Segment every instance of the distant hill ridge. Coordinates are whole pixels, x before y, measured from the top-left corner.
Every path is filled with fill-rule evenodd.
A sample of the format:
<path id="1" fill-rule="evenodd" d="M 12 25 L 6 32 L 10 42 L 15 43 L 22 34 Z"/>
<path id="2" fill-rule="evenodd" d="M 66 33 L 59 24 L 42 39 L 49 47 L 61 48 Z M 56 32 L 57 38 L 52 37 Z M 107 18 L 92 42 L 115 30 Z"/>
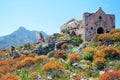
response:
<path id="1" fill-rule="evenodd" d="M 4 36 L 0 37 L 0 49 L 3 49 L 8 48 L 12 45 L 16 46 L 21 45 L 27 42 L 34 43 L 35 43 L 36 39 L 36 32 L 38 32 L 42 33 L 42 34 L 44 37 L 48 35 L 44 32 L 42 31 L 33 31 L 27 30 L 27 29 L 23 27 L 19 27 L 19 29 L 18 29 L 12 33 L 6 36 Z"/>

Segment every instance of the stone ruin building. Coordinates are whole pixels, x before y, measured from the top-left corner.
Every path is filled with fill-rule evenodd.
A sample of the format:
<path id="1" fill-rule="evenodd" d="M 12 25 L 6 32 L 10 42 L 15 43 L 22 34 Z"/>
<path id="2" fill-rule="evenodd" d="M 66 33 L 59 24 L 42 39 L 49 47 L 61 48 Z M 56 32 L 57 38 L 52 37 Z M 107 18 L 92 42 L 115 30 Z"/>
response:
<path id="1" fill-rule="evenodd" d="M 82 38 L 82 39 L 87 41 L 91 40 L 92 37 L 97 34 L 102 34 L 107 33 L 113 28 L 115 28 L 115 15 L 111 14 L 107 14 L 103 11 L 101 7 L 94 13 L 89 13 L 87 12 L 83 14 L 83 16 L 82 20 L 77 20 L 73 19 L 69 21 L 63 25 L 61 27 L 61 33 L 67 35 L 77 36 Z"/>

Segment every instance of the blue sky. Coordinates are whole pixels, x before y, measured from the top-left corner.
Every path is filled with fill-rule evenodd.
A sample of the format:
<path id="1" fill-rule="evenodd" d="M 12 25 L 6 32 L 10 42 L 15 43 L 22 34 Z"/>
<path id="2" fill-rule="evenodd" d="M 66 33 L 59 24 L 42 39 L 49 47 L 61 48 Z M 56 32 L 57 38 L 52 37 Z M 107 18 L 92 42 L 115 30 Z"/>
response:
<path id="1" fill-rule="evenodd" d="M 120 0 L 0 0 L 0 36 L 6 35 L 11 33 L 16 30 L 21 26 L 23 26 L 29 30 L 34 30 L 43 31 L 47 33 L 48 34 L 50 34 L 61 31 L 60 30 L 60 26 L 69 20 L 73 18 L 77 19 L 81 19 L 84 12 L 92 12 L 90 13 L 97 11 L 97 9 L 101 6 L 105 13 L 111 14 L 115 14 L 116 18 L 116 27 L 119 28 L 120 28 L 120 7 L 119 9 L 120 4 Z"/>

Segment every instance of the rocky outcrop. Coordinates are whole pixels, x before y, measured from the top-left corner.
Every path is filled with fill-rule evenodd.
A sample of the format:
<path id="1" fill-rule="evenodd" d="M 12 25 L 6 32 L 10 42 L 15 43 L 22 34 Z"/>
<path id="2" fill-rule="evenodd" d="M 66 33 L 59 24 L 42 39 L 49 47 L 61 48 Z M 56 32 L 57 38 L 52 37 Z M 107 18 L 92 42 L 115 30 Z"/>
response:
<path id="1" fill-rule="evenodd" d="M 36 42 L 37 44 L 41 43 L 45 41 L 43 36 L 40 32 L 36 32 Z"/>
<path id="2" fill-rule="evenodd" d="M 13 56 L 13 51 L 15 51 L 15 47 L 13 46 L 11 46 L 10 49 L 10 55 Z"/>
<path id="3" fill-rule="evenodd" d="M 18 51 L 14 50 L 13 53 L 13 57 L 12 55 L 13 59 L 20 57 L 20 55 Z"/>
<path id="4" fill-rule="evenodd" d="M 10 50 L 12 58 L 14 59 L 20 57 L 20 55 L 18 51 L 16 51 L 14 46 L 11 46 Z"/>
<path id="5" fill-rule="evenodd" d="M 70 40 L 62 40 L 60 41 L 56 41 L 55 46 L 56 49 L 61 49 L 61 45 L 65 43 L 69 44 L 73 44 L 74 43 Z"/>
<path id="6" fill-rule="evenodd" d="M 45 55 L 51 51 L 53 51 L 55 47 L 55 43 L 49 43 L 48 45 L 44 47 L 40 47 L 33 50 L 32 53 L 37 53 L 39 55 Z"/>
<path id="7" fill-rule="evenodd" d="M 45 38 L 45 42 L 43 43 L 41 43 L 37 44 L 36 50 L 35 48 L 32 52 L 32 53 L 36 53 L 40 55 L 45 55 L 51 52 L 51 51 L 55 51 L 61 49 L 61 46 L 65 43 L 69 44 L 74 45 L 74 42 L 71 40 L 66 40 L 56 39 L 60 37 L 58 36 L 62 36 L 58 33 L 53 33 L 55 34 L 50 35 Z"/>
<path id="8" fill-rule="evenodd" d="M 48 36 L 46 36 L 46 38 L 45 38 L 45 42 L 42 43 L 42 42 L 41 43 L 37 44 L 37 46 L 36 49 L 33 50 L 32 52 L 35 53 L 39 54 L 39 55 L 46 55 L 48 53 L 55 50 L 55 42 L 56 42 L 56 39 L 55 38 L 56 36 L 61 35 L 57 33 L 54 33 L 53 35 L 48 35 Z M 43 45 L 46 45 L 46 46 L 43 46 Z M 40 36 L 38 35 L 39 38 Z M 39 39 L 40 39 L 40 38 Z"/>
<path id="9" fill-rule="evenodd" d="M 55 44 L 56 39 L 54 38 L 60 35 L 59 33 L 53 33 L 55 34 L 49 35 L 45 38 L 45 42 L 48 43 L 53 43 L 54 42 Z"/>

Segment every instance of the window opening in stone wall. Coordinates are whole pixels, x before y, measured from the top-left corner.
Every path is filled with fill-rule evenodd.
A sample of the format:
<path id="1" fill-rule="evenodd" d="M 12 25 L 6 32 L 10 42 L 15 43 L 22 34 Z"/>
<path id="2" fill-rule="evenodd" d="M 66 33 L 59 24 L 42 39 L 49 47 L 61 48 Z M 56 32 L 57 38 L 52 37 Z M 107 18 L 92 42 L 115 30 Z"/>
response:
<path id="1" fill-rule="evenodd" d="M 99 20 L 103 19 L 101 18 L 103 17 L 99 16 Z"/>
<path id="2" fill-rule="evenodd" d="M 88 26 L 88 24 L 85 25 Z"/>
<path id="3" fill-rule="evenodd" d="M 112 27 L 115 28 L 115 26 Z"/>
<path id="4" fill-rule="evenodd" d="M 109 33 L 111 31 L 106 31 L 106 33 Z"/>
<path id="5" fill-rule="evenodd" d="M 93 27 L 91 27 L 91 30 L 93 30 Z"/>

